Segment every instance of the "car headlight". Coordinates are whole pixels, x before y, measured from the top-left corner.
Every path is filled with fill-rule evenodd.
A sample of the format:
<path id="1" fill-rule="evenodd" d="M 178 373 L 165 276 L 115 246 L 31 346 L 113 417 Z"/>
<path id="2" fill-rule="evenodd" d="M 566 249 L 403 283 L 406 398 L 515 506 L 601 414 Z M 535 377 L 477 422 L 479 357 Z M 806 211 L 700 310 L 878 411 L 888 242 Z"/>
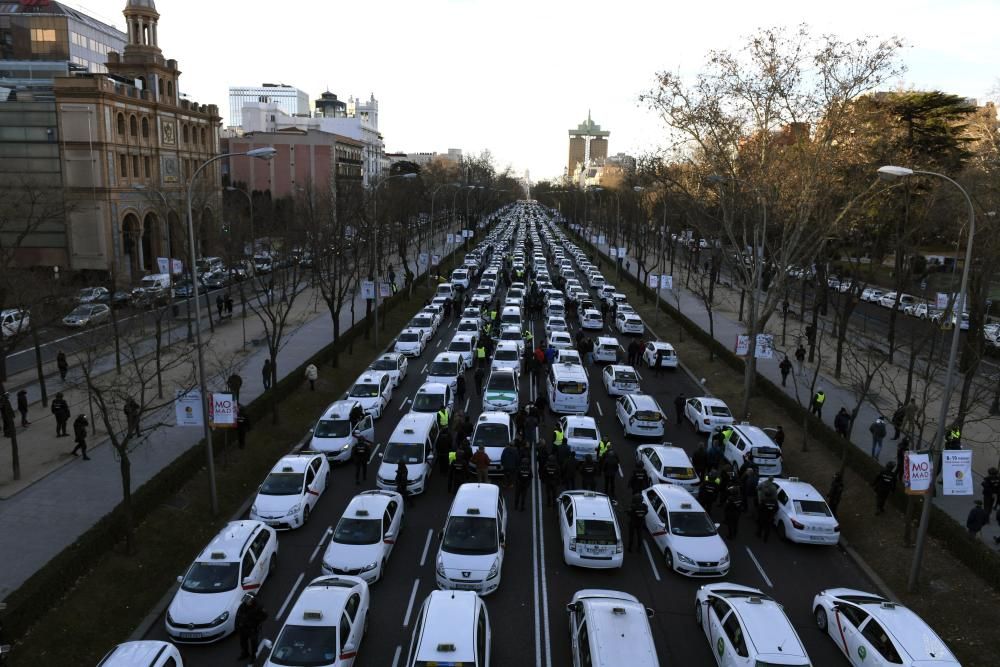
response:
<path id="1" fill-rule="evenodd" d="M 370 571 L 374 569 L 378 566 L 379 562 L 377 561 L 373 561 L 361 569 L 362 572 L 366 572 Z"/>
<path id="2" fill-rule="evenodd" d="M 694 565 L 695 561 L 685 555 L 678 553 L 677 556 L 680 561 L 687 564 Z"/>
<path id="3" fill-rule="evenodd" d="M 297 503 L 291 508 L 286 512 L 286 516 L 291 515 L 293 515 L 299 512 L 301 508 L 301 503 Z"/>
<path id="4" fill-rule="evenodd" d="M 225 611 L 213 620 L 210 625 L 214 626 L 219 625 L 227 621 L 230 615 L 230 611 Z"/>
<path id="5" fill-rule="evenodd" d="M 498 575 L 500 564 L 500 560 L 498 556 L 494 561 L 493 565 L 492 565 L 487 578 L 493 578 Z"/>
<path id="6" fill-rule="evenodd" d="M 257 515 L 257 507 L 254 503 L 251 508 L 251 514 L 253 515 Z"/>
<path id="7" fill-rule="evenodd" d="M 728 553 L 727 553 L 719 561 L 720 565 L 723 564 L 728 564 L 730 561 L 730 557 Z"/>
<path id="8" fill-rule="evenodd" d="M 168 611 L 166 614 L 166 620 L 167 624 L 174 626 L 176 626 L 176 624 L 174 620 Z"/>
<path id="9" fill-rule="evenodd" d="M 442 577 L 445 577 L 445 571 L 444 567 L 443 560 L 439 557 L 436 562 L 436 573 Z"/>
<path id="10" fill-rule="evenodd" d="M 352 447 L 352 444 L 350 443 L 346 443 L 348 444 L 343 445 L 341 449 L 341 451 L 345 451 Z"/>

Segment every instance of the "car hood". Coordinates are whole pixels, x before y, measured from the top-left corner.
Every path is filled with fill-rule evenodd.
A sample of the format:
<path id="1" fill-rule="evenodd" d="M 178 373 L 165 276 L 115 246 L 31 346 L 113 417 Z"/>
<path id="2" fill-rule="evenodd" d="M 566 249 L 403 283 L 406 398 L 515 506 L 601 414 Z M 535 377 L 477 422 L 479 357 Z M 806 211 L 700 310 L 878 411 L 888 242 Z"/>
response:
<path id="1" fill-rule="evenodd" d="M 416 464 L 405 464 L 408 475 L 408 482 L 412 482 L 421 477 L 427 472 L 427 463 L 418 463 Z M 393 463 L 381 463 L 378 472 L 378 476 L 386 480 L 395 480 L 397 476 L 396 472 L 397 468 L 397 464 Z"/>
<path id="2" fill-rule="evenodd" d="M 722 538 L 718 535 L 703 537 L 686 537 L 671 534 L 670 538 L 673 550 L 697 561 L 708 562 L 718 562 L 729 552 Z"/>
<path id="3" fill-rule="evenodd" d="M 297 495 L 279 496 L 258 494 L 253 505 L 257 508 L 257 513 L 271 516 L 278 515 L 283 515 L 289 511 L 293 506 L 302 502 L 302 495 Z"/>
<path id="4" fill-rule="evenodd" d="M 336 452 L 341 451 L 346 447 L 352 447 L 356 440 L 353 435 L 342 437 L 319 437 L 313 436 L 310 440 L 310 449 L 315 451 L 328 452 Z"/>
<path id="5" fill-rule="evenodd" d="M 344 570 L 360 569 L 382 558 L 382 543 L 362 545 L 352 545 L 335 543 L 331 542 L 323 558 L 323 562 L 329 566 Z"/>
<path id="6" fill-rule="evenodd" d="M 242 589 L 238 587 L 232 590 L 218 593 L 194 593 L 182 590 L 178 590 L 168 609 L 169 615 L 175 625 L 180 626 L 188 624 L 205 624 L 211 622 L 224 612 L 229 611 L 231 615 L 234 614 L 239 601 L 242 596 Z"/>
<path id="7" fill-rule="evenodd" d="M 483 555 L 471 555 L 446 552 L 443 549 L 439 552 L 444 565 L 444 570 L 448 578 L 459 580 L 464 579 L 462 572 L 471 572 L 470 579 L 485 579 L 499 553 L 495 553 Z"/>

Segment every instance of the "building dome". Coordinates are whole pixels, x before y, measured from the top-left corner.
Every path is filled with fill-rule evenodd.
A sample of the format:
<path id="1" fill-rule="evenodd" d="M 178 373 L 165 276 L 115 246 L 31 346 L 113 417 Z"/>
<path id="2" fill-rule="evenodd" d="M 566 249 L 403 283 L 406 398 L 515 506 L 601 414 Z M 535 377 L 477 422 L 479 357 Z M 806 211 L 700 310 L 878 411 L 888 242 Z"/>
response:
<path id="1" fill-rule="evenodd" d="M 154 0 L 127 0 L 126 10 L 131 9 L 147 9 L 151 10 L 156 11 Z"/>

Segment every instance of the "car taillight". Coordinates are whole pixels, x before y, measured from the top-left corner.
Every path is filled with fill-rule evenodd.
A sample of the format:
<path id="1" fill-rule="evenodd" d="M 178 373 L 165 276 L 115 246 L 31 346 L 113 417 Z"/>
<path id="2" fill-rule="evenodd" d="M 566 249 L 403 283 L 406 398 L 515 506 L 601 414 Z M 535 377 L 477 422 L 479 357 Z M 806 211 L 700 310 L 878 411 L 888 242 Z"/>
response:
<path id="1" fill-rule="evenodd" d="M 836 532 L 840 532 L 840 528 L 839 524 L 838 524 L 834 526 L 833 531 Z"/>
<path id="2" fill-rule="evenodd" d="M 792 526 L 796 529 L 800 530 L 804 529 L 804 525 L 797 521 L 793 519 L 791 521 Z"/>
<path id="3" fill-rule="evenodd" d="M 710 423 L 710 419 L 706 418 L 703 421 L 704 424 L 709 425 Z"/>

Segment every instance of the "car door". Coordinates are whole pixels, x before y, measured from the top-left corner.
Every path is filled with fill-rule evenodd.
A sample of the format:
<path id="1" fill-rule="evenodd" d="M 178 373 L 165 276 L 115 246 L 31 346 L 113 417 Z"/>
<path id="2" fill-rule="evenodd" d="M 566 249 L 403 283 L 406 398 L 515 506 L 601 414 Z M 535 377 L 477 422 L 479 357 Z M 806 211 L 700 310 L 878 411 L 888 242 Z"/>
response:
<path id="1" fill-rule="evenodd" d="M 490 639 L 489 628 L 486 616 L 485 605 L 481 605 L 479 608 L 476 630 L 476 646 L 477 660 L 476 667 L 489 667 L 490 651 Z"/>
<path id="2" fill-rule="evenodd" d="M 263 579 L 259 573 L 258 561 L 256 560 L 255 551 L 252 545 L 245 552 L 241 561 L 240 573 L 242 590 L 251 592 L 255 592 L 260 588 Z"/>
<path id="3" fill-rule="evenodd" d="M 668 532 L 666 508 L 659 496 L 654 489 L 647 489 L 645 492 L 648 509 L 645 519 L 646 528 L 661 552 L 666 545 Z"/>
<path id="4" fill-rule="evenodd" d="M 703 610 L 705 621 L 705 630 L 713 655 L 719 665 L 727 665 L 727 640 L 723 627 L 723 622 L 731 611 L 730 606 L 722 598 L 715 596 L 709 596 L 707 607 Z"/>
<path id="5" fill-rule="evenodd" d="M 612 388 L 613 380 L 613 372 L 611 366 L 606 366 L 602 372 L 604 383 L 607 391 L 610 394 Z"/>
<path id="6" fill-rule="evenodd" d="M 729 667 L 735 667 L 749 664 L 749 654 L 746 641 L 740 621 L 735 613 L 730 612 L 724 620 L 722 624 L 724 647 L 721 663 Z M 717 638 L 716 643 L 717 654 L 719 641 Z"/>
<path id="7" fill-rule="evenodd" d="M 392 393 L 392 385 L 390 377 L 386 375 L 384 375 L 381 380 L 382 393 L 386 406 L 391 401 Z"/>
<path id="8" fill-rule="evenodd" d="M 854 665 L 867 665 L 871 663 L 865 661 L 870 650 L 861 632 L 861 628 L 869 618 L 869 614 L 858 607 L 847 603 L 838 603 L 834 608 L 834 625 L 831 629 L 831 633 L 834 639 L 840 646 L 848 660 Z"/>
<path id="9" fill-rule="evenodd" d="M 870 617 L 861 629 L 861 642 L 855 653 L 856 657 L 861 659 L 854 664 L 879 667 L 896 664 L 902 664 L 897 649 L 883 627 L 876 618 Z"/>
<path id="10" fill-rule="evenodd" d="M 353 434 L 357 437 L 361 437 L 370 442 L 374 442 L 374 430 L 373 417 L 366 414 L 353 429 Z"/>
<path id="11" fill-rule="evenodd" d="M 647 474 L 658 483 L 666 482 L 662 474 L 662 462 L 660 457 L 656 451 L 652 450 L 647 450 L 649 453 L 648 457 Z"/>
<path id="12" fill-rule="evenodd" d="M 345 667 L 349 667 L 353 665 L 358 651 L 358 644 L 360 637 L 355 636 L 358 632 L 356 633 L 354 621 L 349 614 L 345 604 L 345 609 L 341 616 L 338 633 L 339 663 Z M 352 594 L 348 601 L 349 602 L 358 595 Z M 356 602 L 354 608 L 356 613 L 358 603 Z"/>
<path id="13" fill-rule="evenodd" d="M 392 552 L 400 531 L 402 513 L 399 508 L 398 504 L 394 499 L 387 504 L 383 519 L 383 540 L 385 557 L 388 557 Z"/>
<path id="14" fill-rule="evenodd" d="M 564 549 L 568 550 L 569 539 L 573 536 L 574 517 L 573 506 L 571 498 L 567 496 L 563 496 L 560 500 L 561 510 L 559 513 L 561 533 L 564 545 Z"/>
<path id="15" fill-rule="evenodd" d="M 696 426 L 700 423 L 702 407 L 700 401 L 692 398 L 687 401 L 686 408 L 688 419 Z"/>

